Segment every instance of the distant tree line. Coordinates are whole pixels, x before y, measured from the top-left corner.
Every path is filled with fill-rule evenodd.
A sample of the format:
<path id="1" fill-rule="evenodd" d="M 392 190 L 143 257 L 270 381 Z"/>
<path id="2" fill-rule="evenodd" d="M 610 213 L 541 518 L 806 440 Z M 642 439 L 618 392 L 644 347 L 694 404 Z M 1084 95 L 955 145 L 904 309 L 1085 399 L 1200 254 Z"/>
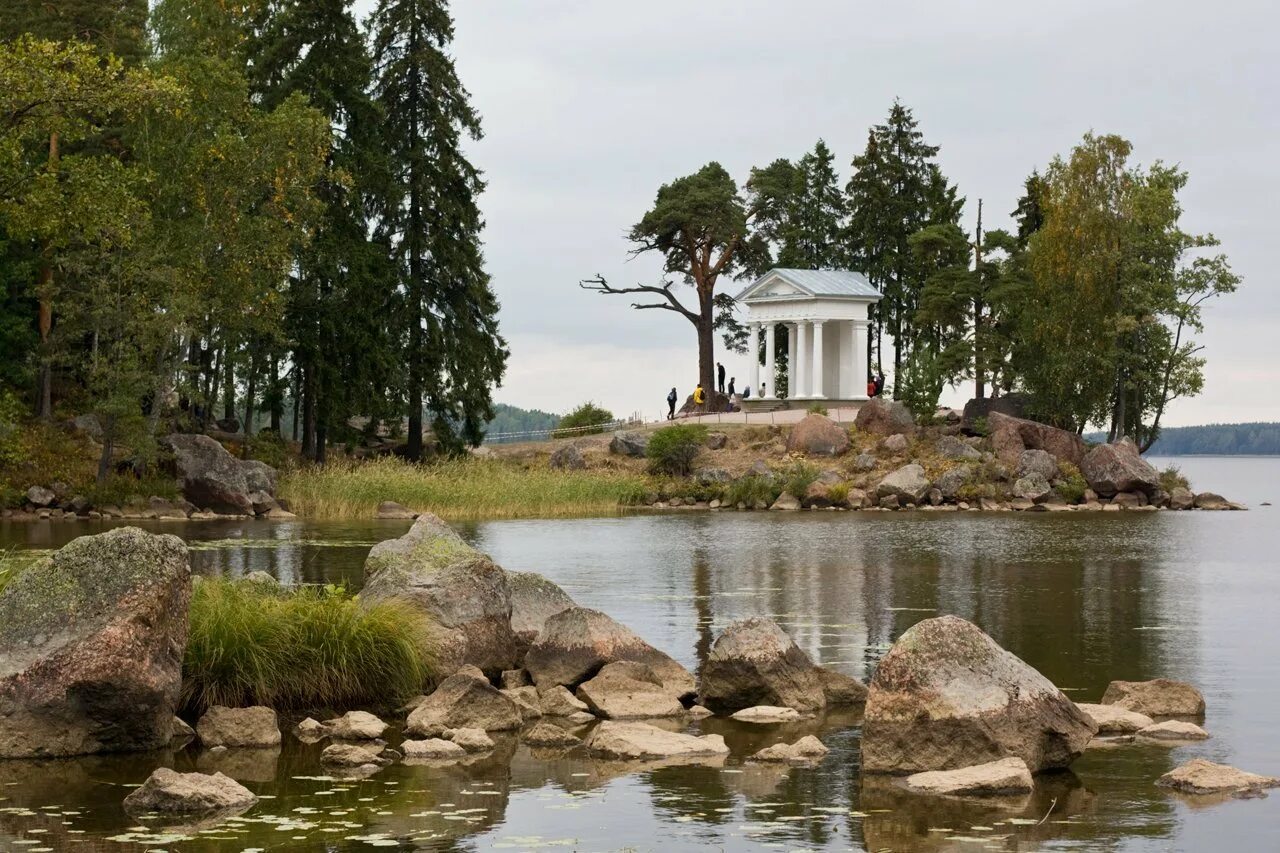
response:
<path id="1" fill-rule="evenodd" d="M 117 440 L 143 451 L 176 407 L 190 429 L 235 420 L 251 433 L 265 414 L 269 430 L 299 440 L 306 456 L 323 463 L 329 444 L 349 439 L 351 416 L 408 425 L 408 456 L 422 455 L 424 425 L 446 449 L 480 441 L 508 355 L 481 250 L 480 173 L 463 151 L 482 129 L 449 53 L 454 28 L 446 0 L 378 0 L 364 27 L 355 18 L 350 0 L 9 0 L 0 5 L 0 394 L 18 395 L 38 418 L 95 413 L 104 430 L 103 472 Z"/>
<path id="2" fill-rule="evenodd" d="M 1182 427 L 1167 427 L 1161 430 L 1160 435 L 1150 448 L 1150 453 L 1157 455 L 1280 455 L 1280 423 L 1257 422 L 1259 423 L 1216 424 Z"/>
<path id="3" fill-rule="evenodd" d="M 864 273 L 884 296 L 870 314 L 868 365 L 891 376 L 892 394 L 923 416 L 932 416 L 943 389 L 971 379 L 976 397 L 1024 392 L 1034 417 L 1079 432 L 1094 424 L 1150 447 L 1169 403 L 1202 390 L 1204 358 L 1193 336 L 1203 330 L 1201 308 L 1207 300 L 1235 290 L 1239 282 L 1213 236 L 1188 233 L 1180 226 L 1185 171 L 1158 161 L 1146 167 L 1131 163 L 1132 145 L 1120 136 L 1087 134 L 1070 152 L 1029 175 L 1008 229 L 986 229 L 981 199 L 971 233 L 960 225 L 966 201 L 941 170 L 938 146 L 927 143 L 911 110 L 895 100 L 885 121 L 870 128 L 864 149 L 851 159 L 851 178 L 841 187 L 830 148 L 822 140 L 797 160 L 780 159 L 752 171 L 742 186 L 716 161 L 660 187 L 650 210 L 629 230 L 633 254 L 655 252 L 665 260 L 660 282 L 618 286 L 597 275 L 580 283 L 590 291 L 639 297 L 633 308 L 672 311 L 695 325 L 699 346 L 699 378 L 704 387 L 713 387 L 715 333 L 720 331 L 728 348 L 745 352 L 746 341 L 725 282 L 756 277 L 772 267 L 850 268 Z M 783 372 L 788 342 L 777 335 L 777 363 Z"/>
<path id="4" fill-rule="evenodd" d="M 503 440 L 495 437 L 505 433 L 522 433 L 548 431 L 555 429 L 561 422 L 561 416 L 538 410 L 527 410 L 511 405 L 498 403 L 494 405 L 494 417 L 485 427 L 486 440 Z"/>

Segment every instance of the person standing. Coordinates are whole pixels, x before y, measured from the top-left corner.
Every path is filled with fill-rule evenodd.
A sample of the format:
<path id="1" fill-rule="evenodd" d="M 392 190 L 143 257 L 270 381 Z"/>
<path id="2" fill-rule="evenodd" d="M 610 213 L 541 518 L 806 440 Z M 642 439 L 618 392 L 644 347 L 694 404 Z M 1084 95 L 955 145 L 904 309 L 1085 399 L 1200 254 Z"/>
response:
<path id="1" fill-rule="evenodd" d="M 668 420 L 673 420 L 675 416 L 675 409 L 678 398 L 677 392 L 674 386 L 666 397 L 669 408 Z"/>
<path id="2" fill-rule="evenodd" d="M 736 377 L 731 377 L 728 384 L 727 391 L 727 395 L 731 398 L 735 396 L 735 387 Z"/>
<path id="3" fill-rule="evenodd" d="M 875 396 L 881 396 L 883 393 L 885 382 L 885 378 L 883 373 L 878 373 L 875 382 Z"/>
<path id="4" fill-rule="evenodd" d="M 717 362 L 718 390 L 721 395 L 725 394 L 725 384 L 726 370 L 722 363 Z"/>

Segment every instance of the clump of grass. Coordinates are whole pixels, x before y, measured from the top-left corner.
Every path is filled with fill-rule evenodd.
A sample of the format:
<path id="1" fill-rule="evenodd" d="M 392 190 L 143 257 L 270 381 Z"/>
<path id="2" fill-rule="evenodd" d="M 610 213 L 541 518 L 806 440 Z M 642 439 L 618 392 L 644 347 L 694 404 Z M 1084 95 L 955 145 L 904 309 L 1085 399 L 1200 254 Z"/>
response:
<path id="1" fill-rule="evenodd" d="M 339 587 L 285 589 L 263 583 L 206 579 L 194 587 L 190 616 L 190 635 L 184 660 L 182 706 L 194 715 L 215 704 L 236 707 L 261 704 L 276 708 L 340 708 L 395 702 L 418 693 L 436 675 L 428 638 L 431 625 L 425 616 L 404 602 L 385 602 L 365 608 Z"/>
<path id="2" fill-rule="evenodd" d="M 828 409 L 820 403 L 812 403 L 807 408 L 807 414 L 815 414 L 825 416 L 829 414 Z"/>
<path id="3" fill-rule="evenodd" d="M 13 557 L 11 551 L 0 552 L 0 594 L 2 594 L 7 585 L 16 577 L 19 569 L 19 564 Z"/>
<path id="4" fill-rule="evenodd" d="M 1176 465 L 1170 465 L 1159 473 L 1159 480 L 1161 490 L 1168 494 L 1172 493 L 1175 489 L 1189 489 L 1190 485 L 1189 481 Z"/>
<path id="5" fill-rule="evenodd" d="M 98 507 L 110 505 L 123 506 L 135 499 L 145 499 L 154 496 L 176 501 L 180 496 L 176 481 L 169 477 L 151 475 L 141 478 L 131 474 L 123 473 L 109 475 L 104 482 L 91 485 L 85 491 L 85 495 L 93 505 Z"/>
<path id="6" fill-rule="evenodd" d="M 972 482 L 962 485 L 957 491 L 957 499 L 962 501 L 973 502 L 983 498 L 996 498 L 1001 497 L 1000 491 L 994 483 L 988 482 Z"/>
<path id="7" fill-rule="evenodd" d="M 728 485 L 725 490 L 725 502 L 732 506 L 742 504 L 748 507 L 752 507 L 759 503 L 771 504 L 777 497 L 779 492 L 772 479 L 756 474 L 750 474 L 739 478 Z"/>
<path id="8" fill-rule="evenodd" d="M 687 476 L 692 470 L 693 465 L 705 446 L 708 431 L 706 427 L 692 424 L 683 424 L 662 428 L 653 433 L 647 446 L 646 455 L 649 460 L 649 468 L 652 473 L 676 476 Z"/>
<path id="9" fill-rule="evenodd" d="M 390 499 L 418 511 L 428 511 L 450 520 L 469 520 L 597 515 L 617 512 L 619 507 L 641 502 L 647 488 L 644 477 L 626 472 L 551 470 L 543 464 L 526 467 L 497 460 L 466 458 L 419 465 L 390 457 L 366 462 L 334 463 L 283 474 L 278 494 L 288 500 L 293 511 L 309 518 L 344 518 L 373 517 L 379 502 Z"/>
<path id="10" fill-rule="evenodd" d="M 798 498 L 803 498 L 809 487 L 817 480 L 819 473 L 818 468 L 803 462 L 795 462 L 783 472 L 783 490 Z"/>
<path id="11" fill-rule="evenodd" d="M 1055 491 L 1069 504 L 1074 504 L 1082 501 L 1088 488 L 1088 484 L 1078 467 L 1070 462 L 1064 460 L 1058 462 L 1059 478 L 1054 487 Z"/>
<path id="12" fill-rule="evenodd" d="M 841 482 L 830 485 L 827 490 L 827 497 L 833 506 L 842 506 L 847 504 L 850 490 L 850 485 L 846 482 Z"/>

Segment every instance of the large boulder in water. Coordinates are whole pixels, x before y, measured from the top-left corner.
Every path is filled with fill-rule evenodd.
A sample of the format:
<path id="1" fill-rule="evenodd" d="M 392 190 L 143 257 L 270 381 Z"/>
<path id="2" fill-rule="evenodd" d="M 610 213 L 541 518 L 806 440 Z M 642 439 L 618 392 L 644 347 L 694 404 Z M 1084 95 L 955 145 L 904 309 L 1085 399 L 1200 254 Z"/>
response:
<path id="1" fill-rule="evenodd" d="M 210 436 L 198 434 L 173 434 L 163 439 L 163 443 L 172 450 L 181 488 L 186 499 L 200 508 L 226 514 L 253 515 L 254 509 L 250 494 L 255 491 L 274 492 L 275 482 L 274 470 L 257 461 L 247 463 L 235 458 L 217 441 Z"/>
<path id="2" fill-rule="evenodd" d="M 876 397 L 860 407 L 855 422 L 856 428 L 861 432 L 887 436 L 897 434 L 914 434 L 916 427 L 915 420 L 909 408 L 903 402 L 887 400 L 882 397 Z"/>
<path id="3" fill-rule="evenodd" d="M 1032 771 L 1065 767 L 1081 754 L 1097 729 L 1092 720 L 1040 673 L 1003 648 L 972 623 L 951 615 L 922 621 L 906 631 L 879 663 L 870 687 L 862 737 L 862 766 L 869 772 L 908 773 L 961 768 L 1011 757 L 1021 758 Z"/>
<path id="4" fill-rule="evenodd" d="M 187 640 L 191 581 L 187 548 L 180 539 L 127 527 L 73 540 L 56 553 L 20 572 L 0 595 L 0 758 L 47 757 L 157 749 L 168 744 L 181 688 L 181 666 Z"/>
<path id="5" fill-rule="evenodd" d="M 1155 679 L 1141 682 L 1112 681 L 1108 686 L 1101 700 L 1102 705 L 1112 706 L 1150 716 L 1203 716 L 1206 708 L 1204 697 L 1200 690 L 1185 682 L 1166 679 Z"/>
<path id="6" fill-rule="evenodd" d="M 513 699 L 494 688 L 486 681 L 461 672 L 445 680 L 409 714 L 405 727 L 405 733 L 429 737 L 440 737 L 447 729 L 472 728 L 488 731 L 501 731 L 519 729 L 523 720 L 519 707 Z"/>
<path id="7" fill-rule="evenodd" d="M 451 672 L 466 664 L 474 665 L 493 678 L 517 665 L 518 643 L 511 624 L 512 600 L 508 574 L 486 555 L 466 544 L 457 533 L 436 516 L 424 512 L 404 536 L 374 545 L 363 567 L 366 581 L 359 600 L 366 605 L 393 599 L 407 600 L 424 611 L 435 623 L 431 638 L 438 648 L 440 671 Z"/>
<path id="8" fill-rule="evenodd" d="M 1121 492 L 1140 492 L 1150 497 L 1160 489 L 1159 475 L 1155 468 L 1143 459 L 1134 443 L 1127 438 L 1115 443 L 1096 446 L 1087 453 L 1080 465 L 1080 469 L 1089 486 L 1100 496 L 1109 497 Z"/>
<path id="9" fill-rule="evenodd" d="M 526 655 L 524 665 L 541 693 L 559 684 L 572 689 L 593 676 L 607 664 L 617 661 L 632 661 L 649 666 L 668 692 L 679 697 L 690 695 L 696 690 L 693 676 L 672 658 L 647 643 L 632 631 L 601 612 L 585 608 L 576 607 L 561 612 L 547 619 L 542 631 Z"/>
<path id="10" fill-rule="evenodd" d="M 511 598 L 511 626 L 519 642 L 521 658 L 539 634 L 548 618 L 575 606 L 574 600 L 557 585 L 541 575 L 533 572 L 508 572 Z"/>
<path id="11" fill-rule="evenodd" d="M 988 429 L 993 451 L 1002 463 L 1011 470 L 1016 470 L 1025 450 L 1043 450 L 1049 453 L 1058 461 L 1066 461 L 1078 466 L 1084 458 L 1086 446 L 1082 437 L 1078 434 L 1034 421 L 1014 417 L 993 411 L 988 417 Z"/>
<path id="12" fill-rule="evenodd" d="M 125 798 L 124 809 L 132 815 L 156 812 L 170 814 L 199 815 L 212 814 L 223 815 L 244 811 L 259 801 L 258 797 L 242 785 L 219 772 L 212 775 L 197 773 L 180 773 L 168 768 L 162 767 L 155 770 L 148 779 Z"/>
<path id="13" fill-rule="evenodd" d="M 699 703 L 719 714 L 730 714 L 745 708 L 762 705 L 788 707 L 804 712 L 812 712 L 827 706 L 826 680 L 817 666 L 774 621 L 766 617 L 752 617 L 732 624 L 716 639 L 701 670 Z"/>
<path id="14" fill-rule="evenodd" d="M 787 437 L 786 450 L 792 453 L 802 453 L 812 456 L 837 456 L 848 451 L 851 444 L 848 432 L 842 427 L 826 416 L 814 413 L 808 415 L 793 427 Z"/>

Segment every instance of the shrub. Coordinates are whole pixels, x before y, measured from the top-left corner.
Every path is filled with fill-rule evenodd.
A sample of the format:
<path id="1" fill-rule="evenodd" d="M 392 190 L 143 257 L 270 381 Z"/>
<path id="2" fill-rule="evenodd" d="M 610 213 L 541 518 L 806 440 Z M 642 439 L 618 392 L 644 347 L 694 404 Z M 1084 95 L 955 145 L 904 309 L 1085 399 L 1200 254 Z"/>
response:
<path id="1" fill-rule="evenodd" d="M 1088 486 L 1087 482 L 1077 466 L 1070 462 L 1064 460 L 1058 462 L 1059 479 L 1054 486 L 1055 491 L 1068 503 L 1073 504 L 1080 503 L 1083 499 Z"/>
<path id="2" fill-rule="evenodd" d="M 732 506 L 742 504 L 748 507 L 752 507 L 761 502 L 771 504 L 777 497 L 779 493 L 771 478 L 755 474 L 748 474 L 736 480 L 728 485 L 725 491 L 725 502 Z"/>
<path id="3" fill-rule="evenodd" d="M 989 426 L 987 418 L 984 415 L 973 420 L 971 428 L 972 432 L 979 436 L 985 437 L 989 435 Z"/>
<path id="4" fill-rule="evenodd" d="M 604 426 L 613 422 L 615 418 L 611 412 L 589 401 L 577 408 L 561 419 L 552 437 L 565 437 L 579 435 L 597 434 L 603 432 Z"/>
<path id="5" fill-rule="evenodd" d="M 828 409 L 821 404 L 816 402 L 808 405 L 807 412 L 810 414 L 815 414 L 825 416 L 829 414 Z"/>
<path id="6" fill-rule="evenodd" d="M 141 478 L 129 473 L 111 474 L 103 483 L 91 485 L 85 490 L 85 496 L 95 506 L 99 507 L 108 505 L 123 506 L 135 499 L 147 499 L 152 495 L 174 501 L 180 497 L 177 482 L 169 477 L 150 475 Z"/>
<path id="7" fill-rule="evenodd" d="M 257 460 L 279 470 L 283 469 L 291 465 L 293 461 L 289 446 L 279 433 L 265 430 L 249 437 L 246 442 L 244 455 L 246 459 Z"/>
<path id="8" fill-rule="evenodd" d="M 816 481 L 819 473 L 816 467 L 803 462 L 795 462 L 783 474 L 783 490 L 799 499 L 804 497 L 810 485 Z"/>
<path id="9" fill-rule="evenodd" d="M 1170 465 L 1159 473 L 1160 488 L 1167 494 L 1171 493 L 1176 489 L 1189 489 L 1190 485 L 1189 481 L 1176 465 Z"/>
<path id="10" fill-rule="evenodd" d="M 846 482 L 841 482 L 830 485 L 827 490 L 827 496 L 832 505 L 841 506 L 847 503 L 850 490 L 850 485 Z"/>
<path id="11" fill-rule="evenodd" d="M 662 428 L 653 433 L 649 441 L 646 452 L 649 462 L 649 467 L 652 473 L 676 476 L 687 476 L 692 470 L 693 464 L 704 448 L 708 431 L 706 427 L 692 424 L 682 424 Z"/>
<path id="12" fill-rule="evenodd" d="M 988 482 L 972 482 L 962 485 L 957 491 L 956 499 L 968 502 L 976 501 L 982 498 L 996 498 L 1000 496 L 1000 492 L 995 484 Z"/>
<path id="13" fill-rule="evenodd" d="M 278 709 L 341 708 L 398 701 L 421 692 L 436 674 L 427 635 L 431 625 L 424 615 L 404 602 L 386 602 L 363 608 L 340 587 L 285 589 L 267 583 L 206 579 L 194 587 L 190 616 L 190 634 L 183 665 L 183 708 L 196 715 L 214 703 L 234 707 L 262 704 Z"/>

